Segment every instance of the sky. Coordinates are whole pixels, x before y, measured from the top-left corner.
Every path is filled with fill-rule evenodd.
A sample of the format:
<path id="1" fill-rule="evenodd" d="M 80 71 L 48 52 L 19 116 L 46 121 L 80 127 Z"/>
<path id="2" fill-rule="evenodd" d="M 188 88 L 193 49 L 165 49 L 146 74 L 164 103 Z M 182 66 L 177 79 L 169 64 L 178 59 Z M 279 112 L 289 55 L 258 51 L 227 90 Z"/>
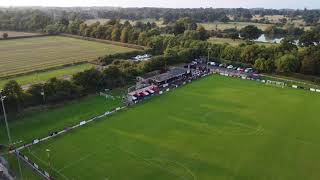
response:
<path id="1" fill-rule="evenodd" d="M 0 0 L 0 6 L 53 6 L 60 7 L 83 6 L 105 6 L 128 7 L 157 7 L 180 8 L 197 8 L 201 7 L 226 8 L 242 7 L 245 8 L 262 8 L 260 7 L 279 9 L 284 8 L 301 9 L 305 8 L 312 9 L 320 9 L 320 0 Z"/>

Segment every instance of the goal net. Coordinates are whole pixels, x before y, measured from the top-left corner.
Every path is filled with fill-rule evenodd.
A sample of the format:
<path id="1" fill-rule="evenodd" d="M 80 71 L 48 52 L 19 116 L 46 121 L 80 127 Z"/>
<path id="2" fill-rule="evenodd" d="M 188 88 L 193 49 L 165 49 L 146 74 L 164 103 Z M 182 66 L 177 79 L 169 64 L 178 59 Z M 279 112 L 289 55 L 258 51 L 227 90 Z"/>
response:
<path id="1" fill-rule="evenodd" d="M 109 94 L 102 92 L 100 92 L 100 96 L 104 96 L 107 100 L 108 99 L 114 100 L 115 98 L 115 97 Z"/>
<path id="2" fill-rule="evenodd" d="M 283 88 L 285 87 L 285 83 L 284 82 L 276 81 L 267 80 L 266 83 L 268 85 L 270 85 Z"/>

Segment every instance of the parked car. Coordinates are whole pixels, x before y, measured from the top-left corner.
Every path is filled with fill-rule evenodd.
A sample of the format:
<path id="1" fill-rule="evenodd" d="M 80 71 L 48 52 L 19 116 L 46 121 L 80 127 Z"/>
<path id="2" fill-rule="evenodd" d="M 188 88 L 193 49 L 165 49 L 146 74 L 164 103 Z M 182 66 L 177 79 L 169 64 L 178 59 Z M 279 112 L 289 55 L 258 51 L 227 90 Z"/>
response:
<path id="1" fill-rule="evenodd" d="M 208 65 L 215 66 L 218 64 L 215 62 L 208 62 Z"/>
<path id="2" fill-rule="evenodd" d="M 252 73 L 253 72 L 253 68 L 246 68 L 245 71 L 245 73 Z"/>
<path id="3" fill-rule="evenodd" d="M 224 68 L 228 65 L 225 64 L 221 64 L 218 66 Z"/>
<path id="4" fill-rule="evenodd" d="M 244 72 L 244 69 L 239 67 L 238 66 L 237 71 Z"/>
<path id="5" fill-rule="evenodd" d="M 233 69 L 233 65 L 229 65 L 228 67 L 227 65 L 227 69 Z"/>

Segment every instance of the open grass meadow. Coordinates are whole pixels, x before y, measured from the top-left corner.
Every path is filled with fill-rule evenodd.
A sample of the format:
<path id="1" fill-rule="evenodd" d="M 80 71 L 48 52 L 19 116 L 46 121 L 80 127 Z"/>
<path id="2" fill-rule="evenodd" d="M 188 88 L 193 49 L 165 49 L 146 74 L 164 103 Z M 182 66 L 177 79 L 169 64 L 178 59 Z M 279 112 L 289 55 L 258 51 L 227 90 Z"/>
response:
<path id="1" fill-rule="evenodd" d="M 320 95 L 316 93 L 286 88 L 279 88 L 258 83 L 214 75 L 187 85 L 174 91 L 147 101 L 65 135 L 24 150 L 28 156 L 55 175 L 57 179 L 83 179 L 160 180 L 180 179 L 191 180 L 210 180 L 214 179 L 225 180 L 314 180 L 319 179 L 320 154 L 319 133 L 320 123 L 319 119 Z M 66 109 L 64 113 L 57 111 L 36 114 L 31 120 L 38 122 L 30 126 L 25 126 L 23 130 L 33 129 L 40 132 L 45 121 L 56 121 L 63 122 L 64 116 L 67 122 L 69 114 Z M 86 108 L 100 108 L 100 103 L 91 107 L 86 105 L 76 108 L 78 114 L 75 118 L 86 112 Z M 21 137 L 28 136 L 27 132 L 20 132 Z M 50 159 L 45 149 L 50 149 Z M 56 113 L 60 113 L 60 118 L 56 118 Z"/>
<path id="2" fill-rule="evenodd" d="M 41 37 L 22 39 L 0 41 L 0 77 L 8 76 L 40 70 L 47 69 L 67 64 L 71 64 L 88 61 L 95 60 L 97 57 L 109 54 L 124 52 L 128 52 L 134 50 L 129 48 L 107 44 L 83 40 L 72 38 L 56 36 L 50 36 L 46 37 Z"/>
<path id="3" fill-rule="evenodd" d="M 2 86 L 3 88 L 5 84 L 11 80 L 14 80 L 18 82 L 22 86 L 31 84 L 44 82 L 50 79 L 55 77 L 60 78 L 69 77 L 76 73 L 84 71 L 89 69 L 93 67 L 94 66 L 88 63 L 86 63 L 84 64 L 74 65 L 72 66 L 49 70 L 41 72 L 33 73 L 21 76 L 5 79 L 0 80 L 0 89 Z"/>
<path id="4" fill-rule="evenodd" d="M 262 30 L 264 30 L 270 26 L 272 26 L 272 24 L 253 23 L 249 22 L 230 22 L 226 23 L 219 22 L 215 23 L 198 23 L 198 25 L 202 25 L 206 30 L 216 30 L 216 29 L 224 31 L 222 30 L 228 29 L 235 28 L 239 30 L 249 25 L 253 25 L 257 27 Z"/>

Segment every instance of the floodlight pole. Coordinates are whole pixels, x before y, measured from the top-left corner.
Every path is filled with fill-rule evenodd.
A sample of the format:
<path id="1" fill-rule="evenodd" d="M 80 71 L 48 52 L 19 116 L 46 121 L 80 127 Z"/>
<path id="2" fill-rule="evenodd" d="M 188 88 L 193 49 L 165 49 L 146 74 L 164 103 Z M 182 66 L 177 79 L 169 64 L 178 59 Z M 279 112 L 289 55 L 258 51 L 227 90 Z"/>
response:
<path id="1" fill-rule="evenodd" d="M 0 97 L 3 111 L 4 117 L 7 132 L 9 144 L 10 149 L 12 145 L 12 140 L 9 127 L 7 119 L 6 111 L 4 103 L 4 100 L 6 97 L 2 95 L 2 90 L 0 90 Z M 15 152 L 17 155 L 16 155 L 18 162 L 20 174 L 20 178 L 23 179 L 22 175 L 22 171 L 19 156 L 18 158 L 18 152 Z"/>
<path id="2" fill-rule="evenodd" d="M 43 98 L 43 102 L 45 105 L 45 98 L 46 100 L 44 88 L 44 84 L 41 83 L 40 80 L 38 73 L 37 72 L 37 77 L 38 81 L 41 85 L 42 88 L 40 94 L 41 94 Z"/>
<path id="3" fill-rule="evenodd" d="M 208 69 L 208 65 L 210 58 L 210 52 L 211 48 L 209 46 L 208 49 L 208 57 L 206 67 L 207 72 L 209 68 Z"/>
<path id="4" fill-rule="evenodd" d="M 41 94 L 43 97 L 43 102 L 45 105 L 45 101 L 46 97 L 45 96 L 44 85 L 42 85 L 42 90 Z"/>
<path id="5" fill-rule="evenodd" d="M 10 133 L 10 130 L 8 124 L 6 112 L 4 102 L 5 96 L 2 96 L 2 90 L 0 91 L 0 95 L 2 106 L 3 112 L 5 124 L 6 126 L 7 134 L 9 142 L 10 147 L 12 145 L 12 141 Z"/>
<path id="6" fill-rule="evenodd" d="M 47 155 L 48 157 L 49 167 L 51 170 L 51 162 L 50 153 L 50 149 L 46 149 Z"/>

